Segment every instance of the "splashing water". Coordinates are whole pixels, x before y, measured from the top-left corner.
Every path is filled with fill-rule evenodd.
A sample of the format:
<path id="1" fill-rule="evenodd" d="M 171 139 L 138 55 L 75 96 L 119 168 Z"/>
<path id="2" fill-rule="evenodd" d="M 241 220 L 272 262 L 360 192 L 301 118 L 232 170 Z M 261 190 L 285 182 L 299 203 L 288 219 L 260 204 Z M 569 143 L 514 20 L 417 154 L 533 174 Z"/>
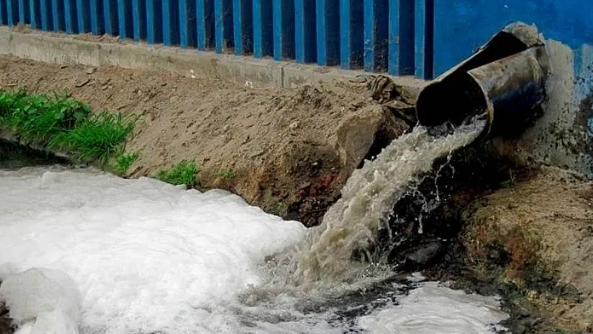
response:
<path id="1" fill-rule="evenodd" d="M 396 201 L 421 181 L 422 175 L 431 169 L 433 161 L 472 141 L 481 130 L 467 127 L 450 136 L 436 139 L 420 128 L 392 143 L 375 161 L 369 162 L 348 181 L 341 200 L 331 208 L 320 227 L 307 232 L 301 223 L 282 220 L 249 206 L 240 198 L 227 192 L 214 190 L 203 193 L 193 190 L 188 191 L 150 179 L 126 180 L 92 170 L 73 170 L 37 168 L 0 172 L 0 279 L 5 280 L 0 289 L 0 299 L 5 300 L 19 326 L 19 334 L 56 332 L 65 334 L 192 333 L 351 333 L 491 333 L 494 325 L 507 317 L 500 311 L 498 300 L 452 290 L 437 283 L 418 283 L 413 286 L 389 283 L 378 294 L 348 293 L 359 286 L 365 286 L 388 270 L 351 261 L 353 250 L 371 245 Z M 289 262 L 260 267 L 264 260 L 275 254 L 286 254 Z M 316 280 L 324 288 L 307 291 L 301 287 Z M 285 253 L 285 248 L 299 246 L 299 251 Z M 348 281 L 347 287 L 335 281 Z"/>
<path id="2" fill-rule="evenodd" d="M 476 139 L 484 129 L 485 122 L 474 122 L 457 128 L 455 132 L 444 137 L 433 137 L 425 127 L 416 127 L 413 132 L 406 134 L 395 140 L 382 151 L 375 160 L 366 162 L 362 169 L 356 170 L 348 180 L 342 192 L 342 198 L 329 209 L 319 227 L 309 230 L 304 242 L 296 256 L 297 268 L 291 278 L 292 282 L 299 285 L 315 282 L 356 281 L 363 275 L 379 276 L 388 273 L 377 263 L 368 265 L 351 261 L 355 251 L 366 249 L 374 243 L 379 230 L 385 227 L 395 204 L 407 193 L 414 190 L 433 166 L 435 160 L 447 156 Z"/>

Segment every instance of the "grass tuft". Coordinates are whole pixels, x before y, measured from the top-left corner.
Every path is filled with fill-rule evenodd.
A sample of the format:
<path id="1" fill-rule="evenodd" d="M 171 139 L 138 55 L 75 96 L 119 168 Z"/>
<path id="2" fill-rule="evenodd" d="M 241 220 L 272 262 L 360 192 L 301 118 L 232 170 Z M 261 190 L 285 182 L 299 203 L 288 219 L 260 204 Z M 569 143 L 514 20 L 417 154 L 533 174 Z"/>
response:
<path id="1" fill-rule="evenodd" d="M 124 174 L 128 171 L 130 167 L 139 157 L 140 156 L 138 152 L 133 152 L 135 153 L 130 153 L 126 154 L 122 153 L 115 158 L 114 168 L 116 172 L 121 173 L 119 174 Z"/>
<path id="2" fill-rule="evenodd" d="M 120 114 L 111 114 L 103 112 L 87 119 L 70 131 L 60 133 L 52 138 L 49 143 L 50 148 L 66 150 L 74 153 L 77 158 L 84 161 L 97 161 L 104 165 L 108 161 L 110 157 L 120 154 L 127 139 L 132 133 L 135 125 L 136 119 L 125 118 Z"/>
<path id="3" fill-rule="evenodd" d="M 176 165 L 168 169 L 159 170 L 156 175 L 158 180 L 175 185 L 185 185 L 189 188 L 193 188 L 196 184 L 196 175 L 199 171 L 199 166 L 195 162 L 183 160 Z"/>

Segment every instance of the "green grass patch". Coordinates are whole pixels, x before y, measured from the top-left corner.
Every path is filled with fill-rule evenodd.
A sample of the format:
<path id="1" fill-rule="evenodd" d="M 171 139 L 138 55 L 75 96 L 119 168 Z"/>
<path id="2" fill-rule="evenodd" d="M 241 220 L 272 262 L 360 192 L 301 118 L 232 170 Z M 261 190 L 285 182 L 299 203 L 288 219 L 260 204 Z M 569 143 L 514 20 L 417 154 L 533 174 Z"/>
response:
<path id="1" fill-rule="evenodd" d="M 34 94 L 28 95 L 26 90 L 21 89 L 14 92 L 4 91 L 0 91 L 0 124 L 6 127 L 7 129 L 16 133 L 24 140 L 30 142 L 43 145 L 54 136 L 73 129 L 77 123 L 87 118 L 91 108 L 85 104 L 71 98 L 66 94 L 61 95 L 55 94 L 51 96 L 43 94 Z"/>
<path id="2" fill-rule="evenodd" d="M 193 188 L 196 184 L 196 177 L 199 172 L 199 166 L 195 162 L 183 160 L 176 165 L 168 169 L 159 170 L 156 175 L 158 180 L 175 185 L 185 185 L 189 188 Z"/>
<path id="3" fill-rule="evenodd" d="M 223 169 L 221 170 L 217 170 L 215 173 L 216 176 L 221 177 L 225 179 L 233 179 L 236 177 L 236 173 L 234 170 L 230 169 Z"/>
<path id="4" fill-rule="evenodd" d="M 137 117 L 126 118 L 119 113 L 102 112 L 97 114 L 91 114 L 91 109 L 88 105 L 70 97 L 69 94 L 29 94 L 25 88 L 12 91 L 0 90 L 0 127 L 10 131 L 26 142 L 65 152 L 74 158 L 84 161 L 95 161 L 105 165 L 112 157 L 118 157 L 121 161 L 116 163 L 117 168 L 124 168 L 127 162 L 127 168 L 137 157 L 132 160 L 132 155 L 123 157 L 124 145 L 133 132 Z"/>
<path id="5" fill-rule="evenodd" d="M 126 118 L 119 114 L 111 114 L 106 112 L 102 112 L 83 121 L 70 131 L 62 132 L 52 137 L 49 143 L 49 147 L 74 153 L 77 158 L 84 161 L 97 161 L 104 165 L 108 161 L 110 157 L 120 154 L 127 139 L 132 134 L 135 123 L 135 119 Z"/>
<path id="6" fill-rule="evenodd" d="M 133 153 L 123 153 L 119 155 L 115 158 L 115 161 L 113 166 L 116 172 L 120 173 L 121 174 L 125 174 L 129 169 L 132 164 L 138 159 L 140 155 L 138 151 Z"/>

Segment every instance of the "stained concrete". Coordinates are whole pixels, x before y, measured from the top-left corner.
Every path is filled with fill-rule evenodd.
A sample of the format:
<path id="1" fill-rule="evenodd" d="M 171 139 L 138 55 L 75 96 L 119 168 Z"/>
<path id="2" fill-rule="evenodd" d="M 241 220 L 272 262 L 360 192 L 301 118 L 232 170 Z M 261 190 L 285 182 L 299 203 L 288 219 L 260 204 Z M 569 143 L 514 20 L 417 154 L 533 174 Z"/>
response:
<path id="1" fill-rule="evenodd" d="M 6 27 L 0 27 L 0 53 L 38 61 L 63 64 L 78 64 L 90 66 L 113 66 L 136 69 L 153 69 L 170 71 L 184 75 L 219 77 L 254 87 L 268 85 L 288 88 L 309 83 L 323 82 L 352 79 L 366 73 L 359 71 L 351 71 L 313 65 L 306 65 L 287 62 L 278 62 L 271 59 L 257 59 L 250 57 L 216 54 L 212 52 L 201 52 L 194 49 L 182 49 L 174 47 L 151 46 L 141 43 L 124 42 L 120 43 L 98 43 L 60 34 L 37 32 L 18 32 Z M 399 84 L 409 87 L 422 87 L 426 82 L 410 77 L 392 77 Z"/>

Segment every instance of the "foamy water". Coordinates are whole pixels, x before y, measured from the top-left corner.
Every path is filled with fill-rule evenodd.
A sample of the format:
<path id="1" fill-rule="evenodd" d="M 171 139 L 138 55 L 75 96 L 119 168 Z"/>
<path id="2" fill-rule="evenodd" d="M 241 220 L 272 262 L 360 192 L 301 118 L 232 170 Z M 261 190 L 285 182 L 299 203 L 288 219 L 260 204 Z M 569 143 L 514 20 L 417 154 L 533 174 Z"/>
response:
<path id="1" fill-rule="evenodd" d="M 487 333 L 494 330 L 493 325 L 506 318 L 495 298 L 466 294 L 432 283 L 419 283 L 410 295 L 400 294 L 395 284 L 388 296 L 377 296 L 375 301 L 333 302 L 352 288 L 335 285 L 331 294 L 313 290 L 307 296 L 290 284 L 277 284 L 282 277 L 266 259 L 297 246 L 303 247 L 307 231 L 299 222 L 285 221 L 248 205 L 240 198 L 224 191 L 198 192 L 168 185 L 152 179 L 126 180 L 92 170 L 74 170 L 31 168 L 17 171 L 0 171 L 0 278 L 5 281 L 0 288 L 0 298 L 6 301 L 22 333 L 129 333 L 344 333 L 354 331 L 361 333 Z M 375 176 L 375 188 L 382 179 L 379 173 Z M 353 179 L 368 177 L 362 172 Z M 368 283 L 361 277 L 360 286 Z M 351 313 L 362 306 L 364 311 Z"/>

